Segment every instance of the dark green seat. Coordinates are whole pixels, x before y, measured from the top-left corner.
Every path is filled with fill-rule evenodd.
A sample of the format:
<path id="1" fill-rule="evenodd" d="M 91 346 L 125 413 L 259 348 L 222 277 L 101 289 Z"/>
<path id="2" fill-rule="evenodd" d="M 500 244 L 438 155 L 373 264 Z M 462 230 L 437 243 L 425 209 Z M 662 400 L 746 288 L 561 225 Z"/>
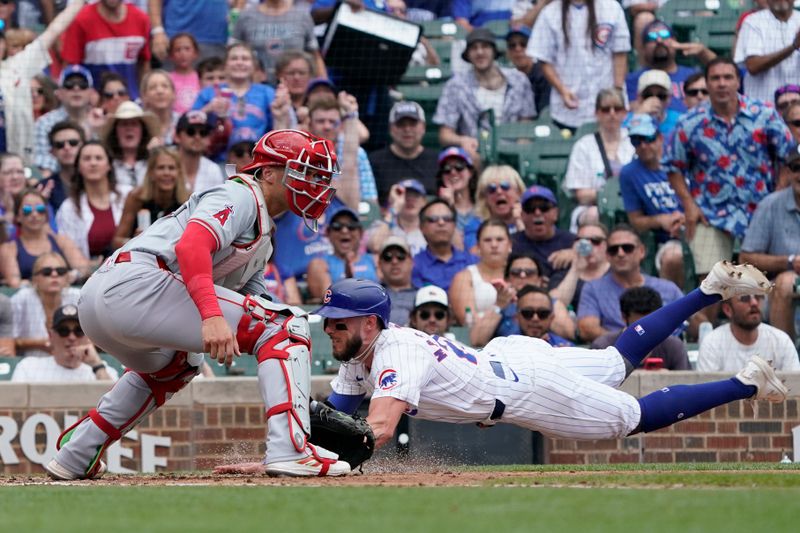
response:
<path id="1" fill-rule="evenodd" d="M 606 181 L 605 185 L 598 191 L 597 202 L 600 219 L 609 229 L 620 223 L 627 222 L 627 214 L 624 207 L 620 189 L 619 178 L 614 177 Z"/>
<path id="2" fill-rule="evenodd" d="M 732 49 L 736 31 L 737 16 L 734 14 L 732 18 L 721 14 L 702 21 L 693 31 L 694 40 L 703 43 L 711 50 L 721 56 L 732 56 Z"/>
<path id="3" fill-rule="evenodd" d="M 99 355 L 107 365 L 117 371 L 120 377 L 126 371 L 126 367 L 121 363 L 112 355 L 104 352 L 100 352 Z"/>
<path id="4" fill-rule="evenodd" d="M 432 123 L 432 118 L 435 113 L 438 102 L 443 90 L 443 84 L 427 85 L 412 85 L 399 85 L 395 88 L 402 96 L 404 100 L 409 100 L 417 102 L 425 111 L 428 125 Z"/>
<path id="5" fill-rule="evenodd" d="M 466 32 L 463 27 L 460 26 L 451 21 L 435 20 L 421 23 L 422 29 L 422 35 L 430 39 L 439 39 L 443 38 L 462 39 L 466 37 Z"/>
<path id="6" fill-rule="evenodd" d="M 539 183 L 548 178 L 552 179 L 559 176 L 563 176 L 566 172 L 569 158 L 575 138 L 564 138 L 557 134 L 549 137 L 537 139 L 520 152 L 520 173 L 524 179 Z"/>
<path id="7" fill-rule="evenodd" d="M 18 357 L 0 357 L 0 381 L 10 381 L 16 366 L 22 358 Z"/>
<path id="8" fill-rule="evenodd" d="M 678 40 L 684 42 L 691 40 L 692 33 L 699 25 L 703 24 L 716 14 L 720 7 L 718 3 L 715 8 L 713 4 L 709 3 L 712 8 L 706 7 L 706 3 L 702 0 L 670 0 L 658 9 L 658 17 L 668 23 L 672 28 Z M 683 56 L 679 55 L 679 59 Z"/>
<path id="9" fill-rule="evenodd" d="M 431 39 L 429 42 L 430 46 L 434 49 L 439 58 L 442 65 L 449 67 L 451 60 L 452 49 L 454 41 L 451 39 Z"/>
<path id="10" fill-rule="evenodd" d="M 412 84 L 426 82 L 431 84 L 444 83 L 453 75 L 449 64 L 439 66 L 417 65 L 413 65 L 408 68 L 401 79 L 401 84 Z"/>
<path id="11" fill-rule="evenodd" d="M 496 38 L 496 39 L 505 41 L 505 37 L 509 31 L 510 27 L 510 20 L 493 20 L 489 21 L 482 25 L 483 28 L 489 29 Z"/>
<path id="12" fill-rule="evenodd" d="M 681 239 L 681 246 L 683 255 L 684 277 L 684 283 L 683 290 L 686 294 L 698 287 L 699 283 L 692 251 L 685 237 L 682 234 Z"/>

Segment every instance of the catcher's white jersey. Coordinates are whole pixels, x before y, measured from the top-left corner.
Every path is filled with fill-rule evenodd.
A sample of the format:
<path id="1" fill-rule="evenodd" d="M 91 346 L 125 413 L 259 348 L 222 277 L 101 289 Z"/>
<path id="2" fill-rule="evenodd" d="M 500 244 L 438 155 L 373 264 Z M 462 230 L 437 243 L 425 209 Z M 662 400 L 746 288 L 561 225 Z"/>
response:
<path id="1" fill-rule="evenodd" d="M 429 420 L 459 423 L 481 422 L 492 423 L 490 416 L 498 413 L 498 401 L 503 405 L 502 415 L 497 421 L 512 423 L 553 436 L 607 438 L 627 435 L 637 426 L 641 410 L 635 398 L 615 389 L 625 379 L 625 366 L 621 356 L 613 346 L 603 351 L 578 348 L 553 348 L 543 340 L 522 336 L 500 337 L 489 343 L 481 352 L 443 337 L 429 336 L 417 330 L 393 326 L 381 332 L 375 344 L 372 365 L 369 373 L 363 364 L 343 364 L 332 382 L 333 391 L 345 395 L 369 394 L 373 398 L 392 397 L 408 403 L 407 414 Z"/>
<path id="2" fill-rule="evenodd" d="M 266 263 L 272 253 L 271 236 L 273 227 L 260 186 L 248 175 L 239 175 L 230 179 L 223 184 L 199 193 L 193 193 L 187 201 L 173 213 L 158 220 L 144 232 L 121 247 L 121 251 L 144 251 L 162 258 L 170 270 L 175 273 L 179 272 L 175 248 L 189 223 L 199 223 L 214 236 L 217 245 L 212 257 L 214 284 L 238 291 L 251 279 L 262 278 Z M 247 291 L 259 295 L 264 289 Z"/>

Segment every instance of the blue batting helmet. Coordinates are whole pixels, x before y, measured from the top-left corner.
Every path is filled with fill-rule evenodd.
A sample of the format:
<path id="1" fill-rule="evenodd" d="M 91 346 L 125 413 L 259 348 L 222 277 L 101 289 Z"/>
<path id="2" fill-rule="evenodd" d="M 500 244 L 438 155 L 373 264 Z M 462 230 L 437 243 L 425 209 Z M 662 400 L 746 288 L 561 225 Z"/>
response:
<path id="1" fill-rule="evenodd" d="M 326 318 L 342 318 L 375 315 L 381 320 L 384 328 L 388 327 L 391 304 L 390 298 L 384 287 L 373 281 L 361 279 L 346 278 L 333 283 L 327 290 L 323 298 L 323 306 L 313 312 Z"/>

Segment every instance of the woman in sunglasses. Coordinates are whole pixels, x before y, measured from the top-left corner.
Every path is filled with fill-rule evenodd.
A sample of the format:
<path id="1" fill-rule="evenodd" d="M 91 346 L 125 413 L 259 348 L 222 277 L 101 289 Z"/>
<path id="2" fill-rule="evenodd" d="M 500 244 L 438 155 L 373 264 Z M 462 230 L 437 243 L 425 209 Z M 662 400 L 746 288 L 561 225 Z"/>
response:
<path id="1" fill-rule="evenodd" d="M 100 94 L 99 107 L 102 111 L 103 115 L 109 117 L 113 115 L 121 103 L 126 101 L 130 101 L 130 96 L 124 78 L 115 72 L 108 71 L 103 73 L 101 78 L 99 94 Z"/>
<path id="2" fill-rule="evenodd" d="M 75 244 L 68 236 L 56 234 L 51 230 L 47 202 L 39 190 L 29 188 L 22 191 L 15 199 L 15 221 L 17 230 L 13 239 L 0 245 L 0 271 L 6 284 L 13 288 L 18 288 L 23 280 L 30 281 L 36 270 L 34 266 L 37 259 L 44 254 L 52 252 L 66 256 L 72 268 L 84 273 L 88 270 L 88 260 L 79 250 Z"/>
<path id="3" fill-rule="evenodd" d="M 464 229 L 464 241 L 466 251 L 477 250 L 477 231 L 481 221 L 492 219 L 503 222 L 511 235 L 523 230 L 524 226 L 521 219 L 521 209 L 520 198 L 525 188 L 524 182 L 518 172 L 508 165 L 488 166 L 481 174 L 476 186 L 477 190 L 475 206 L 475 212 L 478 218 L 470 222 Z"/>
<path id="4" fill-rule="evenodd" d="M 80 294 L 80 289 L 69 286 L 69 268 L 63 256 L 56 252 L 47 252 L 40 255 L 33 264 L 33 273 L 31 284 L 20 288 L 11 298 L 14 317 L 14 326 L 13 330 L 17 354 L 19 356 L 48 356 L 50 348 L 48 333 L 54 311 L 64 305 L 71 304 L 76 305 Z"/>
<path id="5" fill-rule="evenodd" d="M 498 294 L 493 308 L 477 321 L 475 325 L 470 331 L 470 343 L 477 347 L 483 346 L 495 337 L 520 334 L 520 327 L 516 317 L 517 313 L 517 293 L 527 286 L 547 288 L 547 279 L 541 275 L 541 266 L 535 258 L 529 255 L 511 254 L 508 258 L 504 272 L 504 280 L 492 283 Z M 553 312 L 553 318 L 550 328 L 562 337 L 573 339 L 575 334 L 575 326 L 565 305 L 557 299 L 553 298 L 551 304 Z"/>
<path id="6" fill-rule="evenodd" d="M 606 253 L 606 242 L 608 235 L 608 230 L 602 223 L 592 222 L 581 226 L 577 232 L 577 238 L 573 246 L 576 260 L 572 262 L 566 275 L 558 286 L 552 289 L 550 294 L 566 306 L 570 307 L 577 313 L 581 291 L 585 283 L 602 277 L 609 270 L 609 264 Z"/>
<path id="7" fill-rule="evenodd" d="M 581 222 L 598 221 L 597 194 L 609 178 L 618 176 L 621 168 L 632 160 L 635 152 L 622 125 L 627 113 L 623 94 L 618 88 L 602 89 L 598 94 L 595 103 L 595 115 L 599 130 L 593 134 L 588 134 L 579 139 L 572 148 L 563 187 L 579 204 L 572 212 L 570 231 L 574 233 Z"/>
<path id="8" fill-rule="evenodd" d="M 475 210 L 475 195 L 477 188 L 477 172 L 470 157 L 466 151 L 459 147 L 448 147 L 438 155 L 438 169 L 436 177 L 438 196 L 442 198 L 455 207 L 457 215 L 456 222 L 456 229 L 463 233 L 467 226 L 474 225 L 473 234 L 481 221 Z"/>
<path id="9" fill-rule="evenodd" d="M 187 200 L 189 196 L 186 187 L 184 174 L 178 154 L 173 147 L 159 147 L 152 151 L 148 160 L 147 170 L 142 185 L 131 191 L 127 196 L 121 217 L 114 236 L 113 245 L 115 249 L 121 247 L 129 240 L 143 231 L 152 223 L 162 217 L 171 213 Z"/>

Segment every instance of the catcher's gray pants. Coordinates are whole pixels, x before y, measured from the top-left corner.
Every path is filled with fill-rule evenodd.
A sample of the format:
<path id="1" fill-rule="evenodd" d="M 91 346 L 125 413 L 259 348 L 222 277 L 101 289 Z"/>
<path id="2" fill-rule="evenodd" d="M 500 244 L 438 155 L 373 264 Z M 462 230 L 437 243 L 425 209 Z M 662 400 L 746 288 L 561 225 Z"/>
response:
<path id="1" fill-rule="evenodd" d="M 113 256 L 84 284 L 78 306 L 82 328 L 93 342 L 120 360 L 129 370 L 100 401 L 96 409 L 63 434 L 55 461 L 75 474 L 90 475 L 96 471 L 102 451 L 184 386 L 198 373 L 203 351 L 199 312 L 179 277 L 160 266 L 154 255 L 132 251 L 128 262 L 116 262 Z M 239 325 L 244 314 L 255 318 L 248 334 L 252 353 L 259 354 L 258 381 L 269 419 L 268 424 L 266 463 L 296 459 L 305 455 L 306 437 L 309 433 L 310 337 L 307 321 L 303 316 L 272 313 L 259 306 L 260 302 L 222 287 L 215 287 L 220 307 L 232 331 L 237 332 L 240 346 L 246 344 Z M 273 309 L 286 308 L 272 304 Z"/>

